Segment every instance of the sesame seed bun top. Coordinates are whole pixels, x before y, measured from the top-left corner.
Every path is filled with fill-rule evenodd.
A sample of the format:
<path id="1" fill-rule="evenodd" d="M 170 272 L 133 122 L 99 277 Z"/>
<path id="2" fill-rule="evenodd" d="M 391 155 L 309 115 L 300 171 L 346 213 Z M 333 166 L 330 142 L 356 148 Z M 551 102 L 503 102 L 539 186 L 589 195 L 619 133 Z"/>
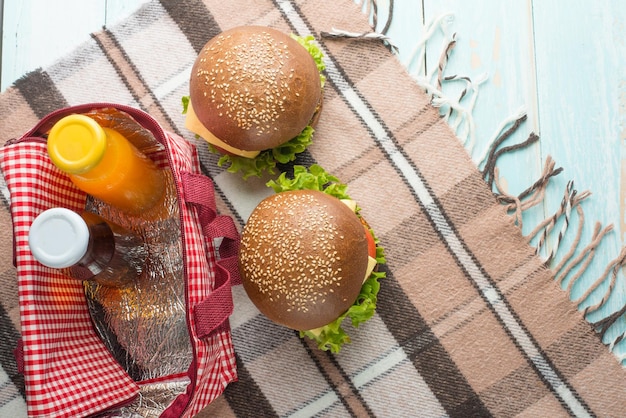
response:
<path id="1" fill-rule="evenodd" d="M 196 59 L 190 77 L 190 97 L 193 108 L 200 122 L 215 136 L 229 145 L 242 150 L 257 151 L 273 148 L 286 142 L 296 136 L 309 124 L 321 99 L 320 77 L 315 62 L 306 49 L 285 33 L 271 28 L 260 26 L 242 26 L 227 30 L 216 36 L 205 45 Z"/>
<path id="2" fill-rule="evenodd" d="M 354 303 L 359 293 L 366 274 L 368 261 L 367 241 L 363 226 L 352 210 L 338 199 L 319 191 L 301 190 L 281 192 L 264 199 L 252 212 L 242 232 L 239 256 L 239 266 L 244 288 L 251 300 L 261 312 L 274 322 L 296 330 L 309 330 L 323 326 L 335 320 Z"/>

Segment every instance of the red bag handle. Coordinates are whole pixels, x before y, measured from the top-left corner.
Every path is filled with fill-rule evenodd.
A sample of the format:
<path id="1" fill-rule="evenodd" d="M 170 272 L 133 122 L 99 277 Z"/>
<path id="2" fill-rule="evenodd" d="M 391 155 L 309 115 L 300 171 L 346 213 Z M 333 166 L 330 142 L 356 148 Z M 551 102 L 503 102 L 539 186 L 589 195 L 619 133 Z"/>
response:
<path id="1" fill-rule="evenodd" d="M 198 337 L 205 338 L 212 334 L 229 328 L 228 318 L 232 314 L 234 306 L 232 297 L 231 286 L 241 284 L 237 260 L 239 243 L 239 234 L 231 217 L 217 214 L 215 201 L 214 186 L 210 178 L 201 174 L 182 172 L 181 176 L 185 201 L 196 208 L 205 239 L 211 241 L 217 238 L 222 238 L 219 248 L 219 257 L 217 261 L 216 278 L 216 288 L 206 299 L 195 306 L 193 311 Z"/>

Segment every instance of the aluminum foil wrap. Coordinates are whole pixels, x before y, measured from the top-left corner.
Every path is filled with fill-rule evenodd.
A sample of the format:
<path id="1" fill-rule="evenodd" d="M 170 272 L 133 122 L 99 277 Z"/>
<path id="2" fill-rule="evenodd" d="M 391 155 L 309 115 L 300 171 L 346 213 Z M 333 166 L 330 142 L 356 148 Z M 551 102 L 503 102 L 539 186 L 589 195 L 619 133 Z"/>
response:
<path id="1" fill-rule="evenodd" d="M 193 359 L 193 354 L 186 321 L 185 286 L 183 262 L 180 218 L 174 180 L 170 168 L 164 168 L 166 175 L 166 190 L 162 204 L 149 211 L 136 216 L 130 215 L 92 198 L 88 198 L 86 209 L 134 232 L 144 239 L 147 256 L 143 270 L 138 278 L 122 286 L 110 287 L 91 281 L 84 281 L 86 299 L 96 331 L 107 348 L 134 380 L 139 382 L 164 376 L 186 374 Z M 185 391 L 189 380 L 180 380 L 141 385 L 141 394 L 133 403 L 115 411 L 108 412 L 102 416 L 134 417 L 158 417 L 177 395 Z M 150 144 L 150 133 L 146 131 L 136 137 L 144 141 L 143 148 Z M 155 145 L 152 150 L 162 151 Z M 127 125 L 134 126 L 130 120 Z"/>

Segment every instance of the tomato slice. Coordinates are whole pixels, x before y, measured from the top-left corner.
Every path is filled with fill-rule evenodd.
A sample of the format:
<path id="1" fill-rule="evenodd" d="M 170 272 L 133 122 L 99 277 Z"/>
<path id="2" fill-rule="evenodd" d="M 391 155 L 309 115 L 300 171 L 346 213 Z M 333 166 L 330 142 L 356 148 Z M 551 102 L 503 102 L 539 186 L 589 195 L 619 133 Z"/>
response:
<path id="1" fill-rule="evenodd" d="M 368 246 L 368 255 L 373 258 L 375 259 L 376 257 L 376 245 L 373 237 L 370 231 L 368 226 L 364 224 L 364 228 L 366 235 Z"/>
<path id="2" fill-rule="evenodd" d="M 370 231 L 370 229 L 369 225 L 366 221 L 362 216 L 358 216 L 359 219 L 364 228 L 367 240 L 368 246 L 368 254 L 371 258 L 376 259 L 376 244 L 372 234 Z"/>
<path id="3" fill-rule="evenodd" d="M 211 144 L 221 155 L 235 156 L 237 155 L 220 147 L 216 145 L 212 144 Z"/>

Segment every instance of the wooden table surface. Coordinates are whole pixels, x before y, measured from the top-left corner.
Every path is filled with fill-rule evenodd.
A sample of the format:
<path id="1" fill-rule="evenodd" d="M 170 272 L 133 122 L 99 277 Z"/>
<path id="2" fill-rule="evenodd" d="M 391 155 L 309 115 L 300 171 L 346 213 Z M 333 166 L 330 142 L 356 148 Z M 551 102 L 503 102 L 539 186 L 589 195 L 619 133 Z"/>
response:
<path id="1" fill-rule="evenodd" d="M 504 144 L 511 145 L 523 141 L 533 132 L 540 136 L 539 142 L 498 159 L 500 184 L 509 193 L 517 195 L 540 177 L 544 163 L 550 155 L 564 171 L 552 180 L 542 203 L 524 213 L 522 231 L 526 235 L 540 222 L 558 209 L 569 180 L 580 193 L 588 189 L 593 194 L 582 203 L 585 215 L 582 246 L 590 241 L 595 221 L 615 228 L 602 242 L 588 270 L 572 290 L 574 299 L 602 275 L 606 265 L 618 255 L 626 240 L 626 10 L 622 0 L 593 1 L 589 0 L 521 0 L 516 2 L 451 0 L 394 0 L 391 24 L 387 34 L 398 50 L 398 57 L 421 83 L 431 83 L 443 50 L 454 36 L 456 43 L 449 56 L 443 75 L 452 79 L 443 83 L 442 88 L 445 98 L 460 110 L 450 120 L 476 163 L 480 164 L 486 149 L 506 121 L 524 112 L 528 118 Z M 1 86 L 2 91 L 19 77 L 38 67 L 46 67 L 88 39 L 90 34 L 127 16 L 148 0 L 5 0 L 3 6 Z M 626 302 L 626 283 L 620 270 L 612 297 L 598 315 L 605 315 L 618 309 Z M 556 258 L 568 250 L 578 222 L 575 212 Z M 389 0 L 378 0 L 378 30 L 382 29 L 388 17 Z M 544 257 L 555 244 L 563 223 L 562 219 L 550 235 L 542 253 Z M 607 335 L 612 339 L 626 330 L 625 320 Z M 594 294 L 598 301 L 608 285 L 608 278 Z M 619 344 L 616 354 L 626 353 L 626 344 Z M 466 88 L 469 92 L 458 102 L 460 91 Z M 424 54 L 419 53 L 426 38 Z"/>

